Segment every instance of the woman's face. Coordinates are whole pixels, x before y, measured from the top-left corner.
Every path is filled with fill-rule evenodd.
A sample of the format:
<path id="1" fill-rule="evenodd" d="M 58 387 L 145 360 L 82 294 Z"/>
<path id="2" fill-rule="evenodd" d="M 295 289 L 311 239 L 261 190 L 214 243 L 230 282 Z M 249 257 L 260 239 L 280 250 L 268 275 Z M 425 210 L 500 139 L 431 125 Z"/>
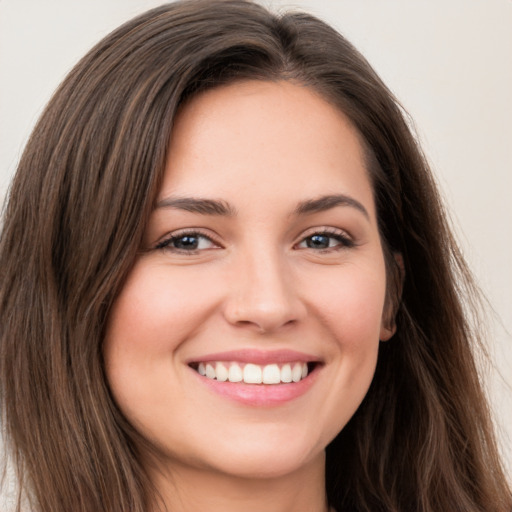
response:
<path id="1" fill-rule="evenodd" d="M 385 266 L 371 187 L 357 133 L 345 116 L 309 88 L 285 82 L 250 82 L 226 86 L 203 93 L 184 106 L 176 119 L 162 188 L 145 234 L 144 248 L 134 265 L 111 313 L 105 343 L 106 372 L 114 396 L 122 412 L 141 434 L 154 443 L 168 467 L 210 470 L 237 476 L 278 476 L 312 463 L 323 464 L 323 449 L 347 423 L 365 396 L 374 373 L 379 342 L 393 335 L 383 320 L 386 285 Z"/>

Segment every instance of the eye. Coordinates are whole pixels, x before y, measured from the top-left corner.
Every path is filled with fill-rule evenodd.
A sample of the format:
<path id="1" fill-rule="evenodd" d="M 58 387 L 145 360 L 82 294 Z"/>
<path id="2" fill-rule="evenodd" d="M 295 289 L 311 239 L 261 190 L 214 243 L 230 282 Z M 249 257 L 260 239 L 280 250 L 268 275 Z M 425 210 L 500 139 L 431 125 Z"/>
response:
<path id="1" fill-rule="evenodd" d="M 199 251 L 218 248 L 219 246 L 210 237 L 198 232 L 181 232 L 170 236 L 156 245 L 155 249 L 163 249 L 179 253 L 189 253 L 194 254 Z"/>
<path id="2" fill-rule="evenodd" d="M 327 231 L 316 232 L 308 236 L 298 243 L 296 247 L 302 249 L 310 249 L 323 251 L 328 250 L 333 250 L 353 247 L 355 244 L 348 236 L 338 231 L 333 232 Z"/>

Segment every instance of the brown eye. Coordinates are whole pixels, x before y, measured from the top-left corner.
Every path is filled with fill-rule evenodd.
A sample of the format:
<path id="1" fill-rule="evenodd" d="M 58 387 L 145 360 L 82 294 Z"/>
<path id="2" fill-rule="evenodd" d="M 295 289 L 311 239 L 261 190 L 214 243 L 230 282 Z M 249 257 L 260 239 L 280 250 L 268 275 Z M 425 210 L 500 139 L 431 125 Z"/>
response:
<path id="1" fill-rule="evenodd" d="M 164 240 L 157 245 L 155 249 L 164 249 L 172 251 L 184 253 L 188 252 L 190 253 L 219 247 L 208 237 L 199 233 L 182 233 L 184 234 L 173 235 Z"/>
<path id="2" fill-rule="evenodd" d="M 323 232 L 321 233 L 315 233 L 305 238 L 299 243 L 297 247 L 318 250 L 324 250 L 340 248 L 354 247 L 354 242 L 340 233 L 329 233 Z"/>
<path id="3" fill-rule="evenodd" d="M 199 246 L 200 240 L 199 236 L 190 235 L 187 235 L 174 239 L 171 244 L 174 248 L 182 250 L 197 250 Z"/>
<path id="4" fill-rule="evenodd" d="M 307 248 L 318 249 L 325 249 L 339 244 L 339 242 L 332 237 L 322 234 L 316 234 L 305 239 Z"/>

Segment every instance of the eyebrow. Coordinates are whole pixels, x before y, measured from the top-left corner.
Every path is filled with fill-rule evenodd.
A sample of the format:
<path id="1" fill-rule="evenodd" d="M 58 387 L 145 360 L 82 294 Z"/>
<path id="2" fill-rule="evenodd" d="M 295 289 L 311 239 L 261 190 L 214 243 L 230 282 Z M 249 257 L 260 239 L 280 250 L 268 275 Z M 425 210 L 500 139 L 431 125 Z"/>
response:
<path id="1" fill-rule="evenodd" d="M 368 212 L 362 203 L 351 197 L 343 194 L 334 194 L 318 197 L 320 198 L 303 201 L 298 204 L 294 212 L 297 215 L 304 215 L 316 213 L 328 210 L 338 206 L 346 206 L 354 208 L 359 211 L 365 216 L 367 220 L 371 220 Z"/>
<path id="2" fill-rule="evenodd" d="M 198 214 L 235 217 L 237 213 L 236 208 L 224 200 L 188 197 L 168 197 L 157 202 L 156 208 L 170 208 L 179 209 Z M 322 212 L 340 206 L 346 206 L 354 208 L 359 211 L 369 220 L 370 218 L 369 214 L 365 207 L 357 200 L 349 196 L 342 194 L 334 194 L 320 197 L 299 202 L 293 212 L 296 215 L 305 215 Z"/>
<path id="3" fill-rule="evenodd" d="M 236 209 L 226 201 L 213 199 L 186 197 L 168 197 L 157 202 L 156 208 L 170 208 L 179 209 L 191 212 L 205 215 L 234 216 L 236 215 Z"/>

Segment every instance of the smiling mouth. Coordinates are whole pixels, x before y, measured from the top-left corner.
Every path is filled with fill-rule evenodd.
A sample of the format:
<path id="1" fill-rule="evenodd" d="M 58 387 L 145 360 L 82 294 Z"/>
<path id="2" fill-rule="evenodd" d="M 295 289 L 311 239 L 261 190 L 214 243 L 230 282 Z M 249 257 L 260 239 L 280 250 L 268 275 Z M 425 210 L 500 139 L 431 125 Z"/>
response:
<path id="1" fill-rule="evenodd" d="M 208 362 L 191 363 L 189 366 L 205 378 L 222 382 L 226 382 L 252 384 L 262 384 L 269 385 L 297 383 L 304 379 L 314 370 L 317 365 L 315 362 L 305 362 L 275 363 L 262 365 L 250 363 L 231 362 L 221 361 L 212 361 Z"/>

